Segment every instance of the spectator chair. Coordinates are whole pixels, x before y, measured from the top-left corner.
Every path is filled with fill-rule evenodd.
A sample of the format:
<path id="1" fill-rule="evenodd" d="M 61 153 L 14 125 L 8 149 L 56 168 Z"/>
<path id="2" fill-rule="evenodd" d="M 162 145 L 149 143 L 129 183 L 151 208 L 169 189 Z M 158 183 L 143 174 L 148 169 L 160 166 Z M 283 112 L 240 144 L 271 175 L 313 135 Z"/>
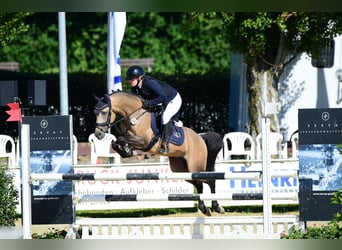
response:
<path id="1" fill-rule="evenodd" d="M 255 144 L 253 138 L 248 133 L 244 132 L 230 132 L 226 134 L 225 134 L 223 138 L 223 158 L 224 160 L 228 160 L 232 159 L 232 156 L 242 156 L 246 158 L 244 159 L 254 159 L 255 157 Z"/>
<path id="2" fill-rule="evenodd" d="M 104 138 L 100 140 L 96 137 L 94 133 L 93 133 L 89 135 L 88 140 L 90 142 L 91 148 L 91 153 L 90 151 L 91 157 L 91 164 L 97 164 L 97 161 L 99 157 L 107 158 L 111 159 L 112 158 L 114 159 L 114 163 L 121 163 L 121 156 L 116 152 L 111 152 L 111 148 L 112 141 L 116 141 L 116 137 L 112 134 L 108 133 L 106 133 Z"/>
<path id="3" fill-rule="evenodd" d="M 15 166 L 16 164 L 16 152 L 15 143 L 12 137 L 8 135 L 2 135 L 4 134 L 0 135 L 0 158 L 7 158 L 7 163 L 9 167 Z"/>
<path id="4" fill-rule="evenodd" d="M 287 158 L 287 146 L 283 146 L 283 135 L 280 133 L 274 132 L 270 132 L 269 135 L 270 135 L 269 142 L 269 149 L 268 149 L 271 156 L 271 158 L 279 158 L 279 159 L 283 158 Z M 258 134 L 256 138 L 256 143 L 257 151 L 256 149 L 257 159 L 261 159 L 262 157 L 262 147 L 263 149 L 262 140 L 262 134 Z"/>

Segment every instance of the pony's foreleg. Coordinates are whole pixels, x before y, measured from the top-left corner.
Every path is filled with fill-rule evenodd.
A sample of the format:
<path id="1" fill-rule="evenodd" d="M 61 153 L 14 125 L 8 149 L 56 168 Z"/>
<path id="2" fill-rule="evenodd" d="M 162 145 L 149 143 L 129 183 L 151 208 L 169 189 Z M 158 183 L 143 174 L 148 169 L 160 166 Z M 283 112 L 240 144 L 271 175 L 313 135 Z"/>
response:
<path id="1" fill-rule="evenodd" d="M 211 216 L 211 211 L 205 205 L 203 200 L 199 200 L 198 203 L 198 208 L 204 215 Z M 197 193 L 202 194 L 203 192 L 203 183 L 201 181 L 195 180 L 187 181 L 195 186 L 194 187 L 197 189 Z"/>
<path id="2" fill-rule="evenodd" d="M 225 209 L 219 205 L 218 201 L 216 200 L 212 200 L 212 210 L 218 213 L 225 213 Z M 215 193 L 216 185 L 216 180 L 209 180 L 205 182 L 209 185 L 211 192 L 212 193 L 214 194 Z"/>

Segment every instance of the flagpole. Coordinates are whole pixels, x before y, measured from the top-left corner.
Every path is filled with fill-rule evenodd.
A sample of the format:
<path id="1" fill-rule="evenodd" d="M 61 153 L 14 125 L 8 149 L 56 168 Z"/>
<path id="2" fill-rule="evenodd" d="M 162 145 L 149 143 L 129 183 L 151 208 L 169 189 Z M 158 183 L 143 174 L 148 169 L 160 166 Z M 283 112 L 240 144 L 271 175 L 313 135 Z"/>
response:
<path id="1" fill-rule="evenodd" d="M 111 15 L 112 15 L 110 11 L 108 14 L 108 27 L 107 46 L 107 89 L 108 93 L 111 93 L 113 88 L 113 82 L 112 80 L 114 75 L 113 72 L 114 51 L 113 38 L 113 23 Z"/>
<path id="2" fill-rule="evenodd" d="M 67 60 L 66 41 L 65 12 L 58 12 L 58 21 L 59 43 L 59 56 L 60 64 L 59 62 L 60 70 L 60 114 L 63 115 L 69 115 L 68 90 L 67 69 Z"/>

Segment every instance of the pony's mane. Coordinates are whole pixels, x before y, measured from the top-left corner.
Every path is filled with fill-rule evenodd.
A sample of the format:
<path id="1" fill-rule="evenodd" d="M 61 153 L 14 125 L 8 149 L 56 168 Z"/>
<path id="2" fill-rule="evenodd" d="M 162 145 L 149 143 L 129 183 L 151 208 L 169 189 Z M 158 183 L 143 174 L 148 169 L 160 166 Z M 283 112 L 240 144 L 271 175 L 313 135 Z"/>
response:
<path id="1" fill-rule="evenodd" d="M 122 94 L 127 95 L 132 97 L 137 98 L 141 100 L 142 100 L 142 97 L 131 92 L 125 91 L 121 91 L 122 90 L 118 91 L 114 91 L 110 94 L 108 95 L 111 96 L 117 94 Z"/>

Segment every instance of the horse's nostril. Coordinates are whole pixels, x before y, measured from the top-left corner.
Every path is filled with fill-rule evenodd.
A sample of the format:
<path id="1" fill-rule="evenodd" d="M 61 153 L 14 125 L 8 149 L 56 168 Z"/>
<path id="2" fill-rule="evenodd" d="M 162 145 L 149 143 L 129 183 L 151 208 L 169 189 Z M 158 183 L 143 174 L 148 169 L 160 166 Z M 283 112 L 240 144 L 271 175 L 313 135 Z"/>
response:
<path id="1" fill-rule="evenodd" d="M 97 131 L 96 133 L 95 131 L 95 136 L 99 139 L 105 138 L 104 137 L 105 135 L 103 131 Z"/>
<path id="2" fill-rule="evenodd" d="M 98 138 L 99 140 L 99 138 L 101 135 L 100 136 L 101 132 L 99 131 L 95 131 L 95 133 L 94 133 L 96 138 Z"/>

